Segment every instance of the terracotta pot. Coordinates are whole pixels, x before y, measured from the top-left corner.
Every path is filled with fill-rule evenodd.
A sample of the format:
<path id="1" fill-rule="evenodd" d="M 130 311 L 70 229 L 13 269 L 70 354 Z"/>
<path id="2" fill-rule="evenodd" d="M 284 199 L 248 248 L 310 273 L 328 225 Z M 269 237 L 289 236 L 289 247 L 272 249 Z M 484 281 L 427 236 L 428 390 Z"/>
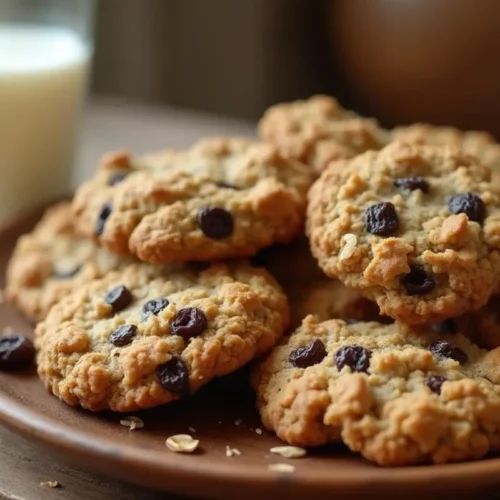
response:
<path id="1" fill-rule="evenodd" d="M 419 0 L 333 0 L 331 4 L 330 19 L 332 47 L 353 95 L 366 112 L 372 113 L 388 125 L 400 124 L 421 120 L 439 124 L 450 124 L 464 128 L 486 129 L 500 136 L 500 38 L 498 31 L 500 20 L 500 3 L 496 0 L 455 0 L 451 1 Z"/>

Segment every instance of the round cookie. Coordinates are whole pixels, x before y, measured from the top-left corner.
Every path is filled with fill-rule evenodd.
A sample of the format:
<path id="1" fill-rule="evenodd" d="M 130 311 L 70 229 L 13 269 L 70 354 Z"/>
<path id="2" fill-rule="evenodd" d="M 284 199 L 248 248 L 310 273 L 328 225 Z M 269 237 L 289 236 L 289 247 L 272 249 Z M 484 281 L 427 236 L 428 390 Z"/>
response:
<path id="1" fill-rule="evenodd" d="M 47 210 L 32 232 L 20 237 L 7 267 L 6 280 L 6 297 L 29 318 L 37 321 L 43 319 L 54 304 L 63 297 L 77 288 L 93 279 L 103 277 L 107 272 L 130 264 L 130 260 L 119 258 L 95 246 L 91 241 L 77 236 L 74 230 L 70 206 L 70 202 L 61 202 Z"/>
<path id="2" fill-rule="evenodd" d="M 276 242 L 288 242 L 302 230 L 308 189 L 313 179 L 306 165 L 280 157 L 275 146 L 242 139 L 220 139 L 203 140 L 186 151 L 168 151 L 133 160 L 125 153 L 110 154 L 104 159 L 94 178 L 79 188 L 74 199 L 73 207 L 78 231 L 83 235 L 94 239 L 110 251 L 119 255 L 135 254 L 140 260 L 152 263 L 163 263 L 185 261 L 207 261 L 235 257 L 251 256 L 261 248 Z"/>
<path id="3" fill-rule="evenodd" d="M 333 320 L 321 323 L 309 315 L 298 330 L 276 347 L 253 371 L 252 381 L 257 393 L 257 400 L 264 425 L 290 444 L 301 446 L 316 446 L 341 440 L 353 451 L 360 452 L 364 457 L 381 465 L 403 465 L 427 462 L 442 463 L 482 458 L 488 451 L 500 449 L 500 390 L 498 384 L 498 369 L 489 357 L 495 352 L 486 353 L 459 334 L 446 335 L 421 327 L 414 331 L 402 324 L 383 325 L 373 322 L 348 325 L 342 320 Z"/>
<path id="4" fill-rule="evenodd" d="M 349 161 L 340 161 L 331 165 L 310 189 L 307 228 L 312 251 L 325 273 L 331 277 L 337 277 L 347 285 L 359 290 L 366 296 L 376 301 L 382 313 L 411 324 L 438 322 L 483 307 L 497 286 L 499 274 L 500 189 L 491 181 L 491 169 L 478 163 L 472 156 L 464 156 L 454 149 L 399 143 L 395 142 L 378 152 L 368 152 Z"/>
<path id="5" fill-rule="evenodd" d="M 379 309 L 375 302 L 367 299 L 357 290 L 347 287 L 338 280 L 328 278 L 318 266 L 310 251 L 307 238 L 301 237 L 288 244 L 276 245 L 257 255 L 256 260 L 266 268 L 279 282 L 289 299 L 291 323 L 289 328 L 294 329 L 299 326 L 303 318 L 309 314 L 315 315 L 321 321 L 337 318 L 353 321 L 387 321 L 391 319 L 380 315 Z"/>
<path id="6" fill-rule="evenodd" d="M 49 391 L 70 405 L 79 405 L 92 411 L 107 409 L 122 412 L 154 407 L 191 394 L 215 377 L 233 372 L 272 347 L 280 338 L 288 322 L 288 310 L 286 298 L 279 286 L 265 270 L 254 268 L 244 263 L 211 264 L 206 270 L 197 271 L 189 267 L 163 268 L 142 264 L 133 264 L 122 271 L 110 273 L 103 279 L 83 286 L 54 306 L 45 320 L 36 327 L 38 373 Z"/>
<path id="7" fill-rule="evenodd" d="M 377 150 L 386 145 L 389 139 L 386 131 L 380 127 L 375 120 L 361 117 L 354 112 L 343 109 L 335 99 L 327 96 L 318 95 L 305 100 L 279 104 L 268 109 L 260 121 L 258 127 L 259 136 L 264 140 L 277 145 L 284 156 L 296 159 L 310 165 L 316 174 L 321 173 L 330 161 L 345 158 L 350 158 L 368 150 Z"/>
<path id="8" fill-rule="evenodd" d="M 440 127 L 422 123 L 419 123 L 408 126 L 395 128 L 391 133 L 391 137 L 396 140 L 401 140 L 405 142 L 434 145 L 437 146 L 452 146 L 460 150 L 466 154 L 470 154 L 478 158 L 480 162 L 492 168 L 494 177 L 500 177 L 500 146 L 489 133 L 480 131 L 469 131 L 465 132 L 453 127 Z"/>

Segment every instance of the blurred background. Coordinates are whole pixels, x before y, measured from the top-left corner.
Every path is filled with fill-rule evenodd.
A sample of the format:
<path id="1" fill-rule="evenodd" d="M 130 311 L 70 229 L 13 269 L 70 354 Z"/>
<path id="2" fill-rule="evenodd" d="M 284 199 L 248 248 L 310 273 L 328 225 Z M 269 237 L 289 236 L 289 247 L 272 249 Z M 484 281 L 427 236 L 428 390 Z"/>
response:
<path id="1" fill-rule="evenodd" d="M 97 47 L 92 86 L 93 93 L 196 109 L 251 120 L 257 119 L 268 106 L 276 102 L 303 98 L 318 92 L 334 94 L 348 107 L 377 118 L 386 126 L 422 121 L 438 124 L 449 124 L 468 129 L 486 129 L 500 137 L 500 105 L 497 96 L 500 90 L 499 40 L 500 0 L 212 0 L 106 0 L 99 2 L 96 32 Z"/>
<path id="2" fill-rule="evenodd" d="M 323 93 L 336 96 L 344 107 L 378 119 L 385 128 L 421 121 L 437 125 L 451 125 L 467 130 L 487 130 L 500 139 L 500 71 L 498 56 L 500 52 L 500 0 L 46 0 L 0 0 L 0 200 L 0 217 L 27 204 L 48 199 L 67 191 L 91 175 L 98 158 L 106 151 L 125 148 L 138 154 L 167 147 L 184 148 L 205 135 L 255 135 L 255 123 L 270 105 Z M 83 106 L 89 64 L 92 68 L 91 90 L 93 98 Z M 90 36 L 93 4 L 97 7 L 94 36 Z M 95 58 L 90 59 L 95 38 Z"/>

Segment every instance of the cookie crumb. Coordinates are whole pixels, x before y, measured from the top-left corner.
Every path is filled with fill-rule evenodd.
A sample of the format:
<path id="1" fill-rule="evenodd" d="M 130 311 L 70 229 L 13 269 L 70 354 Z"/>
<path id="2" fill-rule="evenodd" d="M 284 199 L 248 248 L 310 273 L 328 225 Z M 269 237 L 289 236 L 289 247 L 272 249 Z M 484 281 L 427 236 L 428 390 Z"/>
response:
<path id="1" fill-rule="evenodd" d="M 238 449 L 234 448 L 229 447 L 231 446 L 226 446 L 226 456 L 229 457 L 237 456 L 241 456 L 241 452 Z"/>
<path id="2" fill-rule="evenodd" d="M 139 417 L 133 416 L 129 416 L 121 420 L 120 419 L 120 424 L 129 428 L 130 431 L 143 428 L 144 427 L 144 423 Z"/>
<path id="3" fill-rule="evenodd" d="M 235 419 L 234 424 L 236 426 L 240 426 L 243 422 L 244 421 L 240 418 L 236 420 Z"/>
<path id="4" fill-rule="evenodd" d="M 339 255 L 340 261 L 349 259 L 355 252 L 357 243 L 357 236 L 351 233 L 347 233 L 342 238 L 345 244 Z"/>
<path id="5" fill-rule="evenodd" d="M 260 428 L 256 428 L 255 431 L 256 434 L 261 435 L 263 434 L 263 430 Z"/>
<path id="6" fill-rule="evenodd" d="M 60 486 L 61 485 L 57 482 L 59 481 L 44 481 L 39 483 L 41 487 L 55 488 L 59 488 Z"/>
<path id="7" fill-rule="evenodd" d="M 268 470 L 276 472 L 290 473 L 294 472 L 295 468 L 293 465 L 284 463 L 274 463 L 276 464 L 271 464 L 268 466 Z"/>
<path id="8" fill-rule="evenodd" d="M 193 439 L 190 435 L 186 434 L 180 434 L 169 437 L 166 441 L 166 446 L 172 451 L 178 453 L 191 453 L 196 450 L 199 444 L 199 440 Z"/>
<path id="9" fill-rule="evenodd" d="M 188 430 L 193 433 L 196 433 L 196 429 L 193 427 L 188 427 Z"/>
<path id="10" fill-rule="evenodd" d="M 308 452 L 304 449 L 299 447 L 293 446 L 279 446 L 270 448 L 270 452 L 276 454 L 280 455 L 286 458 L 299 458 L 305 456 Z"/>

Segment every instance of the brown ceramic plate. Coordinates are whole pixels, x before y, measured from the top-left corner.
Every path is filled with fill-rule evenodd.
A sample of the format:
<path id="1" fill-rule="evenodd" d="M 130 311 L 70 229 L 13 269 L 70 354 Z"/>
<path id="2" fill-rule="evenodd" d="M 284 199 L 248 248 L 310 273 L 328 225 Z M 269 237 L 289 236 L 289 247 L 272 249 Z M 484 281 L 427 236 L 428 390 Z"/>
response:
<path id="1" fill-rule="evenodd" d="M 500 458 L 490 458 L 479 462 L 438 466 L 427 466 L 400 468 L 379 468 L 340 447 L 312 451 L 306 458 L 289 460 L 270 454 L 269 448 L 278 444 L 277 438 L 266 432 L 258 435 L 259 419 L 253 405 L 252 396 L 246 385 L 245 370 L 230 378 L 217 381 L 188 402 L 175 404 L 141 413 L 145 426 L 142 430 L 131 432 L 119 424 L 120 416 L 105 413 L 93 414 L 67 406 L 48 394 L 33 372 L 16 374 L 0 373 L 0 422 L 27 438 L 58 451 L 70 461 L 88 468 L 125 480 L 168 491 L 206 498 L 229 499 L 302 498 L 386 498 L 388 493 L 413 498 L 425 496 L 431 498 L 454 493 L 454 498 L 466 496 L 478 498 L 490 492 L 497 492 L 500 485 Z M 3 271 L 17 237 L 31 228 L 41 214 L 39 210 L 0 228 L 0 263 Z M 176 433 L 189 433 L 201 440 L 201 452 L 193 455 L 181 455 L 170 452 L 165 445 L 165 438 Z M 5 303 L 0 306 L 0 330 L 8 326 L 29 335 L 33 327 L 18 315 L 12 307 Z M 268 471 L 268 464 L 277 463 L 292 463 L 295 467 L 293 474 Z M 241 456 L 226 457 L 226 445 L 240 450 Z"/>

